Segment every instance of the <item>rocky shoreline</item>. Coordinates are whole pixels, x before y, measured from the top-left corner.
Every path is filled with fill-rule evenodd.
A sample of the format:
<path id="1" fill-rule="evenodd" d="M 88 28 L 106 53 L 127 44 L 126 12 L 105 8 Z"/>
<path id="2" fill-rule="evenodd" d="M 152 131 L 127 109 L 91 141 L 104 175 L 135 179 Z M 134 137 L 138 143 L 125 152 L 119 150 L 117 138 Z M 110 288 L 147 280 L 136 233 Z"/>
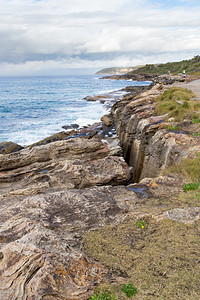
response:
<path id="1" fill-rule="evenodd" d="M 131 74 L 127 73 L 129 74 L 116 75 L 104 76 L 100 79 L 108 79 L 119 80 L 123 80 L 142 81 L 152 81 L 153 83 L 154 84 L 159 83 L 168 84 L 172 84 L 176 82 L 184 82 L 185 80 L 185 78 L 179 75 L 173 76 L 175 75 L 170 74 L 158 75 L 140 74 Z"/>
<path id="2" fill-rule="evenodd" d="M 0 297 L 7 300 L 14 299 L 51 300 L 56 299 L 69 300 L 88 299 L 98 284 L 107 283 L 117 286 L 131 278 L 116 267 L 101 259 L 91 247 L 87 235 L 110 226 L 119 226 L 128 220 L 145 219 L 150 224 L 166 222 L 181 222 L 187 230 L 188 223 L 196 228 L 200 213 L 199 207 L 193 203 L 180 203 L 173 196 L 181 193 L 185 178 L 170 174 L 164 175 L 160 172 L 187 156 L 193 157 L 200 152 L 200 139 L 190 134 L 173 132 L 167 129 L 168 122 L 164 116 L 154 116 L 155 99 L 169 88 L 160 83 L 151 86 L 134 88 L 120 100 L 113 104 L 110 113 L 102 118 L 102 122 L 83 129 L 75 128 L 55 135 L 23 149 L 6 150 L 6 145 L 2 145 L 0 157 L 0 244 Z M 154 295 L 149 294 L 150 287 L 143 287 L 138 280 L 140 293 L 137 299 L 153 299 Z M 199 290 L 195 285 L 190 294 L 194 300 Z M 147 232 L 149 240 L 154 233 L 154 229 Z M 192 131 L 192 124 L 185 124 L 187 128 Z M 108 251 L 113 251 L 114 258 L 116 254 L 114 248 Z M 159 299 L 158 289 L 155 293 Z M 176 296 L 169 299 L 180 299 Z M 175 125 L 172 120 L 170 125 Z"/>

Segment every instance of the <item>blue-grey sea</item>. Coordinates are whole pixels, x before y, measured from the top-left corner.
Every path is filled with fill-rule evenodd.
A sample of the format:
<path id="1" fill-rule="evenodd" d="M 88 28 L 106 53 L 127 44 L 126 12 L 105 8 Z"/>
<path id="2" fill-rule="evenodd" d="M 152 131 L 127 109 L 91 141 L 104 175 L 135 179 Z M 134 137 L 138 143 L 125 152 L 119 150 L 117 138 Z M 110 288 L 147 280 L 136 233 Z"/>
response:
<path id="1" fill-rule="evenodd" d="M 73 75 L 73 76 L 39 77 L 0 77 L 0 142 L 5 141 L 12 141 L 24 146 L 31 144 L 62 130 L 62 125 L 68 125 L 75 123 L 81 126 L 88 125 L 100 120 L 101 116 L 106 113 L 106 109 L 104 105 L 99 102 L 89 102 L 84 100 L 84 97 L 107 93 L 113 91 L 117 91 L 127 86 L 140 85 L 148 85 L 150 82 L 139 82 L 116 80 L 101 79 L 96 75 Z"/>

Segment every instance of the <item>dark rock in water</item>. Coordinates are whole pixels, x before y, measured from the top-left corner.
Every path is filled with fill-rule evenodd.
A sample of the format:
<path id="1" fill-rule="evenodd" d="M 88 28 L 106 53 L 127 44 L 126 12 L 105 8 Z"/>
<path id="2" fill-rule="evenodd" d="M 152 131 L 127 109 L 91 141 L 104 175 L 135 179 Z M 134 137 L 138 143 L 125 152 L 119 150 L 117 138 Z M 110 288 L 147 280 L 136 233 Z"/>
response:
<path id="1" fill-rule="evenodd" d="M 108 94 L 104 94 L 106 95 L 101 95 L 89 96 L 85 97 L 84 100 L 89 101 L 100 101 L 104 100 L 104 101 L 112 97 Z"/>
<path id="2" fill-rule="evenodd" d="M 70 129 L 78 129 L 79 127 L 79 125 L 77 124 L 72 124 L 70 125 L 62 126 L 62 128 L 67 130 Z"/>
<path id="3" fill-rule="evenodd" d="M 53 142 L 67 139 L 68 137 L 72 135 L 77 131 L 74 130 L 72 130 L 68 132 L 62 131 L 64 132 L 60 132 L 46 138 L 31 145 L 29 147 L 39 146 L 41 145 L 45 145 L 50 143 Z"/>
<path id="4" fill-rule="evenodd" d="M 0 154 L 7 154 L 18 151 L 24 148 L 22 146 L 17 144 L 10 141 L 6 142 L 4 142 L 0 143 Z"/>
<path id="5" fill-rule="evenodd" d="M 87 253 L 84 244 L 85 233 L 101 228 L 106 225 L 116 225 L 124 221 L 123 226 L 133 219 L 129 230 L 120 235 L 126 240 L 133 254 L 129 260 L 131 267 L 143 261 L 144 256 L 141 252 L 148 239 L 154 247 L 148 232 L 154 235 L 157 241 L 160 231 L 167 223 L 160 224 L 158 234 L 151 228 L 157 228 L 158 223 L 165 219 L 196 225 L 194 229 L 197 233 L 197 222 L 200 217 L 199 206 L 190 207 L 175 207 L 180 200 L 173 196 L 182 191 L 184 179 L 176 175 L 158 176 L 161 170 L 189 154 L 194 155 L 200 151 L 200 141 L 190 135 L 173 133 L 166 129 L 165 116 L 154 116 L 155 100 L 164 90 L 163 85 L 156 85 L 150 90 L 143 88 L 143 93 L 138 95 L 140 89 L 135 89 L 113 105 L 110 116 L 115 121 L 109 127 L 100 122 L 84 128 L 58 133 L 41 141 L 18 152 L 0 155 L 0 299 L 62 300 L 88 300 L 98 284 L 108 280 L 117 284 L 121 281 L 129 278 L 115 277 L 126 273 L 126 264 L 120 262 L 124 269 L 120 274 L 115 266 L 109 270 L 94 256 Z M 150 221 L 144 231 L 136 226 L 136 219 L 149 219 L 150 215 L 156 227 L 150 227 Z M 122 254 L 121 247 L 114 248 L 109 242 L 109 255 L 114 257 L 118 252 Z M 115 237 L 117 230 L 107 234 L 110 242 Z M 147 263 L 142 265 L 141 271 L 153 260 L 151 256 Z M 129 165 L 123 160 L 121 145 Z M 184 242 L 189 227 L 188 225 L 183 236 Z M 162 234 L 163 238 L 162 245 L 166 243 L 166 235 Z M 185 128 L 195 125 L 185 122 Z M 152 277 L 155 271 L 156 264 L 152 266 Z M 174 238 L 170 241 L 174 251 Z M 168 247 L 164 253 L 169 256 Z M 100 244 L 97 233 L 96 242 Z M 132 179 L 140 182 L 133 184 Z M 175 225 L 169 225 L 170 231 Z M 135 225 L 137 233 L 133 231 Z M 182 268 L 182 255 L 180 259 Z M 195 265 L 197 260 L 193 259 Z M 150 253 L 147 248 L 146 253 Z"/>

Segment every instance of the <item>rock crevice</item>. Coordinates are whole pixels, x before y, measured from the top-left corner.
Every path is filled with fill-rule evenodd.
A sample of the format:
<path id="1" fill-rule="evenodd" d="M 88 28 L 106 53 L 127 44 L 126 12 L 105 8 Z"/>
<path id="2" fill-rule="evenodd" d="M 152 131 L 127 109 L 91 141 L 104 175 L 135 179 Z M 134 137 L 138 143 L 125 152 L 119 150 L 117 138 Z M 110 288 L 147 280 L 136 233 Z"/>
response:
<path id="1" fill-rule="evenodd" d="M 139 182 L 142 178 L 149 177 L 155 177 L 159 175 L 161 171 L 177 162 L 182 158 L 188 155 L 197 143 L 197 140 L 191 136 L 180 132 L 172 132 L 168 130 L 169 123 L 166 122 L 167 115 L 159 116 L 155 115 L 155 98 L 165 91 L 165 87 L 161 84 L 156 84 L 153 88 L 136 96 L 124 96 L 124 99 L 112 107 L 112 114 L 115 121 L 117 134 L 120 140 L 123 151 L 124 157 L 129 166 L 133 167 L 133 182 Z"/>

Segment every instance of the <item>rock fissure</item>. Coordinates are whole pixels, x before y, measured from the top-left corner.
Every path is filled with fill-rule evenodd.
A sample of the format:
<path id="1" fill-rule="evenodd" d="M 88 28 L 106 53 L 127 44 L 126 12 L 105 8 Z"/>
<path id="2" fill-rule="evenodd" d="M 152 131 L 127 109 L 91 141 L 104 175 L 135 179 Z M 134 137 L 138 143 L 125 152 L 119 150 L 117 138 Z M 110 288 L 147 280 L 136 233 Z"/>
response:
<path id="1" fill-rule="evenodd" d="M 188 155 L 188 154 L 197 141 L 183 131 L 171 131 L 166 128 L 171 126 L 166 120 L 168 115 L 158 116 L 155 115 L 155 98 L 162 94 L 162 93 L 169 88 L 162 85 L 164 84 L 157 84 L 149 90 L 145 91 L 138 96 L 133 95 L 131 100 L 130 96 L 125 96 L 120 103 L 117 103 L 112 107 L 111 112 L 115 121 L 116 131 L 122 147 L 125 160 L 133 169 L 133 182 L 137 182 L 146 177 L 155 177 L 159 175 L 161 171 Z"/>
<path id="2" fill-rule="evenodd" d="M 139 252 L 145 252 L 147 248 L 145 243 L 151 243 L 152 237 L 158 240 L 156 225 L 161 229 L 165 220 L 190 225 L 199 220 L 200 212 L 199 207 L 186 202 L 186 207 L 180 207 L 178 200 L 169 198 L 181 192 L 184 179 L 172 175 L 160 176 L 162 170 L 186 156 L 196 154 L 200 149 L 198 139 L 188 134 L 172 132 L 167 128 L 166 115 L 155 116 L 155 98 L 166 89 L 161 84 L 148 88 L 135 89 L 112 106 L 111 113 L 102 119 L 103 124 L 95 124 L 89 129 L 84 129 L 84 134 L 73 131 L 72 135 L 59 134 L 57 142 L 54 136 L 17 152 L 0 155 L 0 246 L 0 298 L 8 300 L 14 299 L 21 300 L 26 299 L 35 300 L 46 299 L 85 300 L 89 298 L 95 287 L 105 281 L 117 284 L 119 275 L 124 280 L 131 276 L 129 268 L 134 271 L 142 263 Z M 148 270 L 153 270 L 153 276 L 165 277 L 165 270 L 155 264 L 153 268 L 151 262 L 147 261 Z M 147 220 L 147 232 L 137 231 L 136 223 L 138 219 Z M 93 236 L 92 244 L 96 247 L 91 253 L 85 242 L 86 234 Z M 112 234 L 99 240 L 99 230 L 111 227 Z M 127 254 L 127 264 L 120 253 L 124 245 L 123 253 Z M 120 225 L 126 234 L 117 236 Z M 107 254 L 117 264 L 112 266 L 106 256 Z M 128 232 L 123 224 L 127 224 L 132 223 Z M 116 131 L 119 139 L 108 133 Z M 125 155 L 123 159 L 119 142 Z M 116 246 L 110 247 L 116 238 Z M 145 289 L 143 296 L 150 294 Z M 98 247 L 103 248 L 96 254 Z"/>

